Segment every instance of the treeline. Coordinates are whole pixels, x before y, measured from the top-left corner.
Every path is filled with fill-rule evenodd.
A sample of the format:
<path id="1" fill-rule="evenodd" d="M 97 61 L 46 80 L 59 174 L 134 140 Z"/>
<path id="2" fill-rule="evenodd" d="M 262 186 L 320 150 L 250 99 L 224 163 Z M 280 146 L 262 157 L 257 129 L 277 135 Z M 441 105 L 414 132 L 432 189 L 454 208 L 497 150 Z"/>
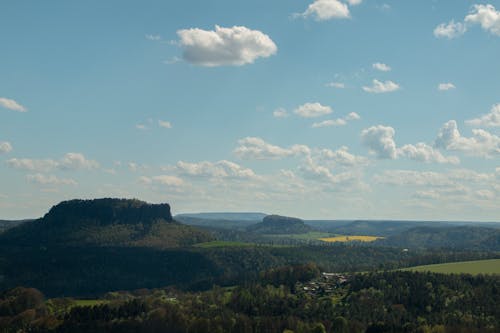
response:
<path id="1" fill-rule="evenodd" d="M 93 306 L 54 307 L 54 304 L 64 304 L 61 300 L 44 301 L 40 293 L 32 289 L 17 288 L 0 296 L 0 333 L 21 332 L 50 332 L 57 333 L 110 332 L 125 333 L 129 332 L 210 333 L 258 333 L 262 332 L 277 333 L 418 332 L 426 333 L 469 332 L 500 332 L 500 309 L 497 302 L 500 297 L 500 276 L 445 275 L 429 273 L 394 272 L 354 274 L 346 284 L 338 286 L 334 294 L 326 296 L 308 294 L 300 288 L 294 289 L 282 284 L 278 286 L 262 282 L 231 288 L 215 287 L 208 291 L 197 293 L 185 293 L 169 289 L 142 291 L 138 294 L 122 294 L 114 300 Z M 296 274 L 297 279 L 314 271 L 314 265 L 303 265 L 279 269 L 262 276 L 274 279 L 284 274 L 285 280 Z"/>
<path id="2" fill-rule="evenodd" d="M 495 253 L 464 251 L 412 251 L 406 252 L 396 248 L 353 246 L 349 245 L 284 247 L 262 246 L 238 247 L 161 249 L 137 247 L 31 247 L 27 248 L 6 246 L 0 243 L 0 291 L 21 285 L 33 287 L 52 297 L 64 295 L 93 296 L 112 290 L 130 290 L 140 288 L 156 288 L 168 286 L 175 286 L 183 290 L 206 290 L 215 284 L 223 286 L 236 285 L 258 281 L 260 272 L 287 265 L 298 265 L 313 262 L 323 271 L 332 272 L 348 272 L 381 270 L 454 261 L 486 259 L 498 257 Z"/>

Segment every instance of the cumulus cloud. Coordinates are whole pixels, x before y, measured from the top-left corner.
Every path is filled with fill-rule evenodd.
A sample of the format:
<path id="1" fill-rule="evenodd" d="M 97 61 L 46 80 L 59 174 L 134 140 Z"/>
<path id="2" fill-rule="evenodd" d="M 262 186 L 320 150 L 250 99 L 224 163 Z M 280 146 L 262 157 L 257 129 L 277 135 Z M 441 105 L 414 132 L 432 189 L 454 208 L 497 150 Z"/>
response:
<path id="1" fill-rule="evenodd" d="M 384 159 L 395 159 L 397 156 L 397 151 L 396 144 L 394 140 L 395 130 L 391 127 L 380 125 L 376 126 L 373 126 L 362 131 L 361 134 L 362 143 L 367 147 L 368 147 L 371 153 L 375 154 L 376 157 Z"/>
<path id="2" fill-rule="evenodd" d="M 467 125 L 479 127 L 500 127 L 500 103 L 498 104 L 493 105 L 489 113 L 487 114 L 482 115 L 478 118 L 470 119 L 465 122 Z"/>
<path id="3" fill-rule="evenodd" d="M 234 26 L 229 28 L 221 27 L 216 25 L 214 30 L 204 30 L 197 28 L 178 30 L 177 33 L 180 39 L 179 44 L 183 50 L 183 59 L 188 62 L 197 65 L 210 67 L 230 65 L 235 66 L 239 66 L 252 63 L 259 58 L 267 58 L 277 53 L 277 46 L 269 36 L 257 30 L 252 30 L 243 26 Z"/>
<path id="4" fill-rule="evenodd" d="M 347 123 L 344 119 L 340 118 L 336 119 L 332 119 L 319 122 L 316 122 L 312 124 L 312 128 L 330 127 L 333 126 L 343 126 L 347 124 Z"/>
<path id="5" fill-rule="evenodd" d="M 343 19 L 350 18 L 350 13 L 349 9 L 347 5 L 337 0 L 316 0 L 310 4 L 306 10 L 300 15 L 305 18 L 312 17 L 317 21 L 324 21 L 332 19 Z M 354 0 L 355 3 L 359 1 Z"/>
<path id="6" fill-rule="evenodd" d="M 323 116 L 331 113 L 334 111 L 328 106 L 324 106 L 317 102 L 315 103 L 306 103 L 300 106 L 294 110 L 294 113 L 300 116 L 301 117 L 307 118 L 311 118 Z"/>
<path id="7" fill-rule="evenodd" d="M 13 148 L 11 144 L 8 142 L 4 142 L 0 141 L 0 153 L 7 153 L 11 152 Z"/>
<path id="8" fill-rule="evenodd" d="M 484 5 L 480 4 L 476 4 L 468 15 L 466 16 L 464 21 L 469 24 L 480 24 L 483 29 L 495 35 L 500 36 L 500 11 L 497 11 L 493 5 L 489 4 Z"/>
<path id="9" fill-rule="evenodd" d="M 15 100 L 2 97 L 0 97 L 0 107 L 2 107 L 11 110 L 21 112 L 25 112 L 28 110 L 27 109 L 16 101 Z"/>
<path id="10" fill-rule="evenodd" d="M 273 111 L 273 116 L 276 118 L 285 118 L 289 116 L 288 112 L 283 108 L 279 108 Z"/>
<path id="11" fill-rule="evenodd" d="M 489 4 L 475 4 L 468 15 L 466 15 L 463 22 L 457 22 L 451 21 L 447 24 L 443 23 L 437 26 L 434 30 L 434 35 L 438 38 L 446 38 L 450 39 L 458 37 L 464 34 L 471 25 L 479 24 L 482 28 L 482 29 L 496 36 L 500 36 L 500 11 L 497 11 L 493 5 Z"/>
<path id="12" fill-rule="evenodd" d="M 226 178 L 235 179 L 252 179 L 257 177 L 253 170 L 243 167 L 236 163 L 226 160 L 222 160 L 214 163 L 208 161 L 204 161 L 197 163 L 191 163 L 180 161 L 177 163 L 176 168 L 181 174 L 194 177 L 202 177 L 218 179 Z"/>
<path id="13" fill-rule="evenodd" d="M 408 144 L 398 148 L 394 139 L 395 132 L 394 128 L 386 126 L 379 125 L 377 126 L 373 126 L 362 131 L 361 135 L 362 143 L 369 148 L 370 152 L 380 159 L 396 159 L 402 157 L 417 161 L 428 163 L 444 163 L 457 164 L 461 161 L 456 157 L 445 157 L 435 148 L 424 143 Z"/>
<path id="14" fill-rule="evenodd" d="M 325 86 L 330 87 L 336 88 L 339 89 L 343 89 L 345 88 L 345 84 L 340 82 L 330 82 L 325 85 Z"/>
<path id="15" fill-rule="evenodd" d="M 304 145 L 294 145 L 289 148 L 284 148 L 268 143 L 261 138 L 255 137 L 246 137 L 238 141 L 239 146 L 233 151 L 239 158 L 264 160 L 269 159 L 279 159 L 292 156 L 306 155 L 311 153 L 310 148 Z"/>
<path id="16" fill-rule="evenodd" d="M 63 158 L 59 160 L 58 165 L 59 168 L 65 170 L 70 170 L 85 169 L 90 170 L 99 168 L 99 163 L 94 160 L 88 160 L 83 154 L 79 153 L 67 153 Z"/>
<path id="17" fill-rule="evenodd" d="M 316 181 L 328 183 L 332 185 L 349 182 L 354 180 L 358 177 L 355 173 L 351 172 L 345 172 L 334 174 L 325 166 L 318 164 L 310 158 L 307 158 L 305 165 L 299 168 L 302 173 L 306 178 L 311 179 Z"/>
<path id="18" fill-rule="evenodd" d="M 68 153 L 59 160 L 47 159 L 31 159 L 23 158 L 21 159 L 15 158 L 7 160 L 7 165 L 13 168 L 17 169 L 42 172 L 47 172 L 55 169 L 64 170 L 68 170 L 87 169 L 87 170 L 99 168 L 99 162 L 92 160 L 88 160 L 82 153 Z"/>
<path id="19" fill-rule="evenodd" d="M 361 119 L 360 118 L 360 117 L 357 113 L 353 112 L 349 113 L 349 114 L 342 118 L 333 119 L 327 120 L 320 122 L 316 122 L 312 124 L 312 128 L 330 127 L 333 126 L 342 126 L 346 125 L 348 121 L 357 120 Z"/>
<path id="20" fill-rule="evenodd" d="M 158 176 L 150 177 L 142 176 L 139 178 L 139 182 L 145 185 L 150 185 L 155 184 L 172 187 L 181 187 L 184 185 L 184 181 L 180 178 L 176 176 L 166 175 L 160 175 Z"/>
<path id="21" fill-rule="evenodd" d="M 381 71 L 386 72 L 391 70 L 391 67 L 386 64 L 378 62 L 377 63 L 373 63 L 372 66 L 375 69 Z"/>
<path id="22" fill-rule="evenodd" d="M 160 127 L 169 129 L 173 127 L 172 126 L 170 122 L 168 121 L 158 120 L 158 124 Z"/>
<path id="23" fill-rule="evenodd" d="M 438 90 L 441 91 L 445 91 L 449 90 L 454 89 L 456 88 L 454 84 L 452 83 L 440 83 L 438 86 Z"/>
<path id="24" fill-rule="evenodd" d="M 370 93 L 385 93 L 392 92 L 396 91 L 400 89 L 400 86 L 396 83 L 392 81 L 388 80 L 389 81 L 382 82 L 376 79 L 375 78 L 372 82 L 372 86 L 363 86 L 363 90 Z"/>
<path id="25" fill-rule="evenodd" d="M 347 0 L 347 3 L 352 6 L 358 5 L 362 3 L 362 0 Z"/>
<path id="26" fill-rule="evenodd" d="M 344 119 L 349 121 L 352 120 L 358 120 L 362 118 L 355 112 L 352 112 L 350 113 L 345 117 L 344 118 Z"/>
<path id="27" fill-rule="evenodd" d="M 329 149 L 323 149 L 319 151 L 320 159 L 328 163 L 332 162 L 335 166 L 353 167 L 361 165 L 367 164 L 367 158 L 361 156 L 357 156 L 349 153 L 349 147 L 343 146 L 334 151 Z"/>
<path id="28" fill-rule="evenodd" d="M 454 156 L 447 157 L 443 156 L 441 152 L 428 145 L 424 143 L 417 143 L 416 145 L 408 144 L 398 149 L 398 156 L 403 156 L 413 160 L 429 163 L 434 162 L 438 163 L 442 163 L 459 164 L 460 160 Z"/>
<path id="29" fill-rule="evenodd" d="M 26 177 L 27 181 L 33 183 L 41 185 L 71 185 L 76 186 L 77 184 L 76 180 L 70 179 L 62 179 L 57 177 L 53 175 L 46 175 L 39 173 L 35 174 L 28 174 Z"/>
<path id="30" fill-rule="evenodd" d="M 466 25 L 462 23 L 458 22 L 456 24 L 453 20 L 446 24 L 444 23 L 439 24 L 434 30 L 434 36 L 438 38 L 445 38 L 452 39 L 458 37 L 462 35 L 466 32 Z"/>
<path id="31" fill-rule="evenodd" d="M 465 153 L 471 155 L 489 158 L 491 157 L 500 155 L 500 137 L 481 129 L 473 129 L 472 131 L 473 137 L 463 137 L 459 131 L 455 120 L 450 120 L 441 128 L 435 141 L 435 147 L 453 151 L 460 151 Z"/>

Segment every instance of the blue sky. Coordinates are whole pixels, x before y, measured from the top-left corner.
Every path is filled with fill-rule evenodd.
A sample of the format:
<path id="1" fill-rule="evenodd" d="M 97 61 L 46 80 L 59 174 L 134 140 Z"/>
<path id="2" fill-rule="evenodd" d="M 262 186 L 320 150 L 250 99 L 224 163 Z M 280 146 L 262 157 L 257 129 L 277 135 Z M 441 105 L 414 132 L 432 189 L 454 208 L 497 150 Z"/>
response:
<path id="1" fill-rule="evenodd" d="M 0 10 L 0 218 L 38 217 L 59 201 L 73 198 L 128 197 L 153 202 L 170 202 L 174 213 L 201 211 L 258 211 L 309 218 L 351 219 L 500 220 L 500 1 L 279 0 L 271 1 L 61 1 L 5 1 Z"/>

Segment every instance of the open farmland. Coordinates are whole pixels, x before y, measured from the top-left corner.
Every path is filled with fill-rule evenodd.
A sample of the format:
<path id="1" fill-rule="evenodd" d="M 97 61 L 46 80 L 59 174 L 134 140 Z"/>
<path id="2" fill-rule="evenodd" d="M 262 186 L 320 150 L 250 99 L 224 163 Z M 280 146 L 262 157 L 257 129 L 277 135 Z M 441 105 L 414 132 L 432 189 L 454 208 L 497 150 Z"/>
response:
<path id="1" fill-rule="evenodd" d="M 367 236 L 347 235 L 349 236 L 343 235 L 338 235 L 340 236 L 321 238 L 319 238 L 319 240 L 327 242 L 349 242 L 353 241 L 368 242 L 372 242 L 378 239 L 382 239 L 384 237 L 371 236 Z"/>
<path id="2" fill-rule="evenodd" d="M 488 260 L 482 260 L 462 262 L 458 262 L 441 264 L 437 264 L 411 267 L 404 270 L 407 270 L 425 272 L 429 272 L 451 274 L 456 274 L 463 273 L 476 275 L 479 274 L 500 274 L 500 259 L 490 259 Z"/>

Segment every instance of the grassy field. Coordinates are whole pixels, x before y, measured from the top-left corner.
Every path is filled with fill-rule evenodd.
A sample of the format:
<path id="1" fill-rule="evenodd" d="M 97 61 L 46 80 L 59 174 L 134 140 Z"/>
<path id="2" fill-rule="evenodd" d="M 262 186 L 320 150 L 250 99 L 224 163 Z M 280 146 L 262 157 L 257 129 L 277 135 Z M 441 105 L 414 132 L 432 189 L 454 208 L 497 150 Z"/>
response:
<path id="1" fill-rule="evenodd" d="M 450 263 L 429 265 L 412 267 L 403 270 L 420 271 L 428 271 L 438 273 L 445 273 L 449 274 L 454 273 L 464 273 L 476 275 L 479 274 L 500 274 L 500 259 L 492 259 L 488 260 L 484 260 L 461 262 Z"/>
<path id="2" fill-rule="evenodd" d="M 340 236 L 321 238 L 318 239 L 327 242 L 349 242 L 353 241 L 370 242 L 383 238 L 384 237 L 368 236 L 364 236 L 350 235 L 348 236 L 344 235 L 340 235 Z"/>

